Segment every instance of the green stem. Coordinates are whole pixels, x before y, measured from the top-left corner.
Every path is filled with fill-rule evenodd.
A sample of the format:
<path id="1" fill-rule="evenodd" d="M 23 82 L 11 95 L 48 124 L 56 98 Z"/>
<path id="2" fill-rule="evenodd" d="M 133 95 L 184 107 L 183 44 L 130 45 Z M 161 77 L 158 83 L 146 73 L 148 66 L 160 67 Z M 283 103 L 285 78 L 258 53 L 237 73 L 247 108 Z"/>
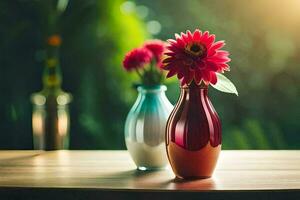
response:
<path id="1" fill-rule="evenodd" d="M 135 68 L 135 70 L 138 75 L 141 79 L 142 81 L 143 77 L 141 73 L 138 69 L 139 68 Z"/>
<path id="2" fill-rule="evenodd" d="M 153 59 L 150 64 L 150 68 L 149 72 L 150 70 L 150 75 L 151 77 L 150 78 L 152 82 L 153 82 L 157 81 L 155 79 L 156 74 L 155 76 L 156 73 L 155 66 L 154 66 L 156 63 Z"/>
<path id="3" fill-rule="evenodd" d="M 154 68 L 153 65 L 154 67 L 154 62 L 152 60 L 150 64 L 150 70 L 152 74 L 153 72 Z"/>

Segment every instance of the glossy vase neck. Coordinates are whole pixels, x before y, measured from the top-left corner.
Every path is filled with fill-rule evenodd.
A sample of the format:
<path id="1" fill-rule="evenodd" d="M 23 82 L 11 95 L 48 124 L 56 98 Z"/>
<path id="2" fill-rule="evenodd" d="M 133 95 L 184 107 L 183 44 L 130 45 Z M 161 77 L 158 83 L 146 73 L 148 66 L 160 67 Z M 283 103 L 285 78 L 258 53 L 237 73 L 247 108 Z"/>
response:
<path id="1" fill-rule="evenodd" d="M 179 105 L 181 101 L 188 102 L 192 105 L 197 104 L 203 104 L 208 98 L 208 86 L 203 84 L 199 85 L 198 85 L 193 82 L 189 85 L 186 85 L 180 86 L 180 96 L 178 102 Z"/>
<path id="2" fill-rule="evenodd" d="M 164 85 L 157 85 L 149 86 L 141 85 L 137 87 L 138 92 L 142 94 L 150 93 L 154 94 L 152 93 L 159 93 L 163 92 L 164 93 L 167 89 L 168 88 Z"/>
<path id="3" fill-rule="evenodd" d="M 185 102 L 189 102 L 190 106 L 196 106 L 193 104 L 202 104 L 206 102 L 204 101 L 208 99 L 208 88 L 209 87 L 200 85 L 201 86 L 194 84 L 187 86 L 188 85 L 182 86 L 180 88 L 180 93 L 179 102 L 183 101 Z"/>

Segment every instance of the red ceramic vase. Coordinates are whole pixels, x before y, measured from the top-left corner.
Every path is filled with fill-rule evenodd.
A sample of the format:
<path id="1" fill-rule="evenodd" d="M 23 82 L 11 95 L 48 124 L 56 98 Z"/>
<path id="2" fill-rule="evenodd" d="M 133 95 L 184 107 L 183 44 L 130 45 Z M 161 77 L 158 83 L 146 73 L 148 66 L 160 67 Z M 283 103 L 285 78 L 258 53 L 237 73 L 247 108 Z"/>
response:
<path id="1" fill-rule="evenodd" d="M 175 175 L 179 178 L 189 179 L 196 178 L 206 178 L 211 177 L 217 162 L 219 154 L 221 150 L 221 124 L 218 115 L 212 105 L 207 95 L 208 91 L 207 86 L 199 86 L 194 83 L 187 85 L 181 87 L 181 93 L 178 102 L 170 115 L 167 123 L 166 134 L 166 145 L 168 158 Z"/>

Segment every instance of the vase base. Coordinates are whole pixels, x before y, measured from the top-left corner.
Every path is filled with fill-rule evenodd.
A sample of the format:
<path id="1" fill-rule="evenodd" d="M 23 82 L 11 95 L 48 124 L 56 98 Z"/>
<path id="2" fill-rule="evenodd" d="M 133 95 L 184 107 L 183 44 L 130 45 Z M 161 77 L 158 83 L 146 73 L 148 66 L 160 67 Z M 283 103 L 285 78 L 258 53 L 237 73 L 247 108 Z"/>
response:
<path id="1" fill-rule="evenodd" d="M 191 151 L 184 149 L 171 141 L 167 146 L 168 151 L 168 155 L 173 171 L 178 178 L 185 179 L 202 179 L 211 177 L 217 162 L 219 154 L 221 150 L 221 145 L 215 146 L 217 147 L 212 147 L 209 143 L 201 149 L 197 151 Z"/>

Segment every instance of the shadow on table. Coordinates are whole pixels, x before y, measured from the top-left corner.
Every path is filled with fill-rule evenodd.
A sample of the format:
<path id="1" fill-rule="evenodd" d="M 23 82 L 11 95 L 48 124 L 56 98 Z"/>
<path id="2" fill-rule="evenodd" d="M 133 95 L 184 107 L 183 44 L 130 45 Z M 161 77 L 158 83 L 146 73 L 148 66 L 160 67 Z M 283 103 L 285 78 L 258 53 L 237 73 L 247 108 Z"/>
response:
<path id="1" fill-rule="evenodd" d="M 112 186 L 117 188 L 130 189 L 142 189 L 169 190 L 174 190 L 172 189 L 181 190 L 211 190 L 216 188 L 216 180 L 213 178 L 202 179 L 192 180 L 186 180 L 175 178 L 173 174 L 169 170 L 151 171 L 129 170 L 127 171 L 123 171 L 115 173 L 107 173 L 99 175 L 99 177 L 95 177 L 93 180 L 100 184 L 97 186 Z"/>
<path id="2" fill-rule="evenodd" d="M 160 185 L 160 187 L 165 189 L 180 190 L 190 190 L 188 191 L 197 190 L 204 190 L 202 191 L 208 190 L 212 190 L 216 189 L 217 185 L 217 183 L 216 179 L 212 178 L 198 179 L 191 179 L 187 180 L 176 178 L 174 178 L 167 181 L 162 182 Z"/>

